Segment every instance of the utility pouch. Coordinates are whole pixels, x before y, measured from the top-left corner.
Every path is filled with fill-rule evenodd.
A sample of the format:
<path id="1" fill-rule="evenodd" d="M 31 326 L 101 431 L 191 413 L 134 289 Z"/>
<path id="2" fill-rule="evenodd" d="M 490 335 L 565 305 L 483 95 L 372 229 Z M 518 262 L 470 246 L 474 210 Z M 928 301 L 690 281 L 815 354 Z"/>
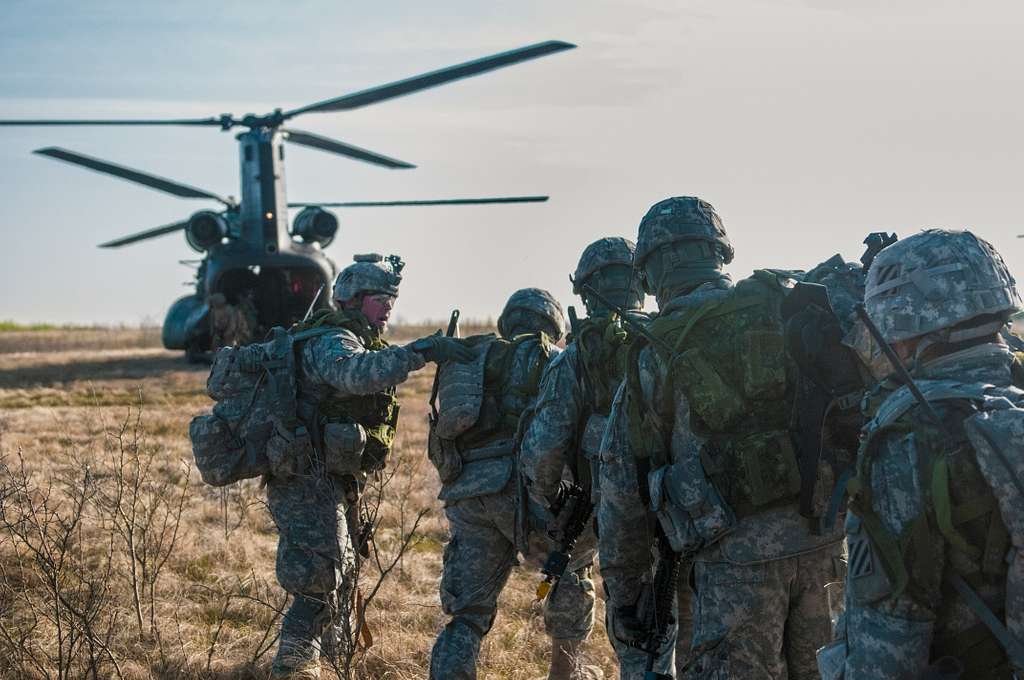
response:
<path id="1" fill-rule="evenodd" d="M 266 447 L 267 455 L 271 469 L 271 474 L 277 477 L 285 477 L 303 472 L 308 468 L 313 451 L 310 434 L 303 425 L 293 430 L 280 423 L 276 423 L 273 432 L 267 442 Z"/>
<path id="2" fill-rule="evenodd" d="M 711 483 L 705 477 L 685 471 L 676 464 L 661 467 L 649 473 L 650 508 L 656 515 L 674 551 L 687 554 L 716 541 L 736 526 L 736 515 Z M 693 503 L 687 503 L 682 499 L 691 499 Z"/>
<path id="3" fill-rule="evenodd" d="M 442 484 L 448 484 L 460 476 L 463 466 L 463 461 L 456 444 L 455 440 L 441 438 L 436 421 L 430 419 L 429 426 L 427 448 L 428 458 L 438 472 L 439 477 Z"/>
<path id="4" fill-rule="evenodd" d="M 743 390 L 747 398 L 759 400 L 779 399 L 784 396 L 786 385 L 786 371 L 784 363 L 785 350 L 783 336 L 779 333 L 768 331 L 748 331 L 742 335 L 740 357 L 742 362 Z"/>
<path id="5" fill-rule="evenodd" d="M 686 510 L 673 502 L 665 486 L 669 466 L 663 466 L 650 472 L 648 476 L 648 482 L 650 497 L 650 511 L 654 513 L 660 524 L 665 536 L 674 552 L 687 554 L 697 551 L 703 542 L 702 537 L 698 534 L 690 515 Z"/>
<path id="6" fill-rule="evenodd" d="M 790 433 L 784 430 L 755 433 L 736 442 L 732 457 L 740 474 L 733 476 L 734 482 L 740 492 L 738 497 L 748 501 L 754 508 L 797 495 L 800 490 L 800 472 Z"/>
<path id="7" fill-rule="evenodd" d="M 742 417 L 748 410 L 741 395 L 727 383 L 702 351 L 698 348 L 691 348 L 675 358 L 672 371 L 681 376 L 677 383 L 683 387 L 691 407 L 712 431 L 725 431 Z"/>
<path id="8" fill-rule="evenodd" d="M 367 443 L 367 434 L 363 427 L 356 423 L 327 423 L 322 427 L 324 444 L 324 462 L 326 470 L 331 474 L 340 475 L 355 475 L 360 472 L 362 456 Z"/>

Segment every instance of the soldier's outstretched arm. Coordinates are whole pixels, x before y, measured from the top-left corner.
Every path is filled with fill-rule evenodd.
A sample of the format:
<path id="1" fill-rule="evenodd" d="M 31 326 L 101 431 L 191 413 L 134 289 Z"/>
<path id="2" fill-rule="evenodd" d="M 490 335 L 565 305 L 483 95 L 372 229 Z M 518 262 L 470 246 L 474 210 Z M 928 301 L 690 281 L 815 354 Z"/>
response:
<path id="1" fill-rule="evenodd" d="M 319 380 L 345 395 L 362 395 L 376 393 L 404 382 L 410 373 L 423 367 L 427 361 L 423 355 L 407 346 L 390 346 L 378 351 L 368 351 L 353 333 L 341 329 L 337 334 L 322 336 L 307 343 L 302 352 L 303 369 L 307 376 L 317 376 Z"/>
<path id="2" fill-rule="evenodd" d="M 519 458 L 520 470 L 526 479 L 529 492 L 537 501 L 550 505 L 556 495 L 565 465 L 569 463 L 581 418 L 584 402 L 577 374 L 578 356 L 574 344 L 554 358 L 546 370 L 541 382 L 532 420 L 524 435 Z"/>

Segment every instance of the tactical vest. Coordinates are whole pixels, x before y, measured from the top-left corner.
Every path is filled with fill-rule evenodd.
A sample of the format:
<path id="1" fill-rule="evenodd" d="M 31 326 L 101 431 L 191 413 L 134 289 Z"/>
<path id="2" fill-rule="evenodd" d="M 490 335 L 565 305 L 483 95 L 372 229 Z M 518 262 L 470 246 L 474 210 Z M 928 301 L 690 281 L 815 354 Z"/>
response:
<path id="1" fill-rule="evenodd" d="M 394 441 L 399 413 L 399 404 L 395 396 L 395 387 L 367 395 L 342 396 L 332 390 L 327 397 L 310 404 L 299 394 L 300 402 L 313 407 L 320 425 L 327 423 L 339 423 L 358 424 L 365 430 L 366 444 L 361 457 L 361 468 L 365 471 L 381 470 L 388 460 Z M 309 319 L 294 325 L 291 332 L 299 332 L 315 328 L 332 327 L 348 330 L 356 336 L 367 351 L 379 351 L 389 346 L 381 337 L 379 331 L 370 324 L 361 312 L 350 310 L 322 310 Z M 311 431 L 320 431 L 319 427 Z"/>
<path id="2" fill-rule="evenodd" d="M 652 321 L 647 329 L 661 342 L 649 345 L 669 369 L 661 403 L 647 404 L 640 385 L 639 353 L 647 343 L 643 338 L 632 344 L 627 369 L 627 411 L 631 441 L 644 469 L 672 463 L 670 441 L 677 389 L 688 399 L 691 429 L 704 441 L 700 454 L 704 471 L 739 518 L 774 506 L 794 502 L 800 490 L 800 475 L 790 424 L 796 371 L 786 353 L 780 307 L 787 289 L 784 276 L 765 269 L 738 283 L 727 294 L 677 314 Z M 646 480 L 640 479 L 642 493 L 646 488 Z"/>
<path id="3" fill-rule="evenodd" d="M 849 483 L 850 505 L 856 516 L 848 527 L 850 597 L 857 605 L 905 594 L 929 607 L 938 608 L 927 594 L 952 591 L 944 581 L 944 565 L 971 588 L 992 587 L 1005 588 L 1010 534 L 1002 518 L 992 483 L 981 470 L 965 425 L 969 417 L 994 407 L 1004 410 L 1012 403 L 1024 403 L 1024 392 L 1013 387 L 999 388 L 983 384 L 966 384 L 951 380 L 924 380 L 916 382 L 926 399 L 938 408 L 945 425 L 941 428 L 927 417 L 907 388 L 902 386 L 883 404 L 868 427 L 858 455 L 857 476 Z M 879 446 L 886 436 L 913 435 L 922 510 L 899 536 L 888 530 L 872 506 L 872 475 Z M 964 677 L 1008 677 L 1004 648 L 984 623 L 979 623 L 944 639 L 937 636 L 932 642 L 933 657 L 954 656 L 966 666 Z M 945 552 L 930 537 L 938 531 L 946 541 Z M 1002 619 L 1002 607 L 994 613 Z M 886 482 L 895 487 L 899 482 Z"/>
<path id="4" fill-rule="evenodd" d="M 439 417 L 431 432 L 429 454 L 438 471 L 444 487 L 439 498 L 447 502 L 499 492 L 512 475 L 514 444 L 520 417 L 536 396 L 542 374 L 552 356 L 553 346 L 544 333 L 519 335 L 509 340 L 487 336 L 466 339 L 479 346 L 477 360 L 467 364 L 444 364 L 439 378 Z"/>

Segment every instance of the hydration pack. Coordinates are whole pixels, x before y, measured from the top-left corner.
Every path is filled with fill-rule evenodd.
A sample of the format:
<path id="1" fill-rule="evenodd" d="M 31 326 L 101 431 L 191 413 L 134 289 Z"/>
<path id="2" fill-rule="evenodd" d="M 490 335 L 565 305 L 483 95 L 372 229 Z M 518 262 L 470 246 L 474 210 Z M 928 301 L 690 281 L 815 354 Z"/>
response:
<path id="1" fill-rule="evenodd" d="M 290 333 L 284 328 L 276 327 L 270 330 L 271 337 L 268 341 L 240 347 L 225 347 L 217 350 L 207 382 L 207 394 L 216 402 L 210 412 L 193 417 L 189 432 L 196 464 L 203 481 L 214 486 L 224 486 L 241 480 L 270 474 L 312 452 L 313 440 L 297 413 L 296 348 L 300 341 L 336 331 L 329 327 Z"/>

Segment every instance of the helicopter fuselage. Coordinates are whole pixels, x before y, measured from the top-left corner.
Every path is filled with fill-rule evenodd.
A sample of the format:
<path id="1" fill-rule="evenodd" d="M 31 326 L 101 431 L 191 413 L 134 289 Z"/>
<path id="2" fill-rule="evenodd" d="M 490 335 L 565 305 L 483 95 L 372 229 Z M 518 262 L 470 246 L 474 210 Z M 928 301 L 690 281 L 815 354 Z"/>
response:
<path id="1" fill-rule="evenodd" d="M 288 326 L 302 318 L 321 287 L 329 287 L 335 274 L 335 265 L 323 252 L 319 243 L 295 241 L 288 229 L 288 213 L 284 175 L 284 150 L 280 132 L 274 128 L 255 128 L 239 135 L 241 178 L 241 201 L 238 207 L 220 214 L 230 227 L 228 235 L 208 248 L 197 275 L 195 292 L 174 302 L 165 317 L 162 336 L 165 348 L 198 352 L 212 349 L 208 317 L 210 296 L 220 292 L 231 305 L 247 305 L 256 312 L 256 329 L 264 331 L 274 326 Z M 330 298 L 328 294 L 318 299 L 318 305 L 325 306 Z"/>

